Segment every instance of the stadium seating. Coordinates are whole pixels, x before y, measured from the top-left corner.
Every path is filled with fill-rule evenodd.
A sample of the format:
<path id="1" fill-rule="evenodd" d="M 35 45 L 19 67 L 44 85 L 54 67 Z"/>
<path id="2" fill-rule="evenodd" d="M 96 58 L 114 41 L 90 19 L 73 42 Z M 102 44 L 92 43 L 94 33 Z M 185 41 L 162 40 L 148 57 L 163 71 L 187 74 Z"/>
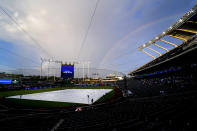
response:
<path id="1" fill-rule="evenodd" d="M 5 130 L 9 130 L 13 129 L 18 130 L 50 130 L 56 127 L 55 130 L 101 130 L 105 129 L 110 130 L 136 130 L 175 130 L 184 129 L 186 130 L 195 127 L 195 123 L 197 112 L 196 100 L 197 92 L 193 91 L 191 92 L 179 93 L 163 96 L 148 97 L 134 98 L 122 98 L 116 101 L 106 104 L 97 105 L 88 107 L 83 107 L 83 110 L 75 113 L 74 108 L 70 109 L 48 110 L 40 110 L 33 109 L 29 110 L 21 109 L 1 109 L 0 115 L 1 117 L 0 121 L 1 129 Z M 60 122 L 61 122 L 57 128 L 56 125 Z"/>

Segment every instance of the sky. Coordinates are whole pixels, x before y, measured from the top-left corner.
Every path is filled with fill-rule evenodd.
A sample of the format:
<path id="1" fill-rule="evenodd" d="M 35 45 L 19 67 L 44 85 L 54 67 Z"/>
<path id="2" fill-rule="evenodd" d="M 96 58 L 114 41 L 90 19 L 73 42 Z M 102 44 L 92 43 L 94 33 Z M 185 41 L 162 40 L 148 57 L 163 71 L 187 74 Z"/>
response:
<path id="1" fill-rule="evenodd" d="M 58 60 L 66 62 L 71 61 L 89 61 L 91 67 L 114 70 L 125 73 L 128 73 L 152 60 L 152 58 L 141 52 L 137 48 L 150 40 L 162 32 L 174 23 L 197 3 L 197 0 L 19 0 L 0 0 L 0 59 L 0 72 L 8 70 L 23 69 L 27 69 L 30 71 L 35 68 L 39 69 L 41 58 L 44 58 Z M 180 44 L 181 41 L 175 40 L 166 37 L 165 39 Z M 173 48 L 163 43 L 166 48 Z M 161 49 L 156 49 L 161 52 L 164 53 Z M 156 57 L 158 55 L 153 53 Z M 155 49 L 157 47 L 151 47 Z"/>

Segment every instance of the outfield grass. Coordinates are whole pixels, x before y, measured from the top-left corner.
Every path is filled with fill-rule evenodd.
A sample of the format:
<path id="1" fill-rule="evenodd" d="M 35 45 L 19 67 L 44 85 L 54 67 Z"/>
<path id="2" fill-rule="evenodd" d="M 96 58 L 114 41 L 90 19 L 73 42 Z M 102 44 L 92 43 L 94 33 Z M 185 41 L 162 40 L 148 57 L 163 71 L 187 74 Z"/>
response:
<path id="1" fill-rule="evenodd" d="M 95 103 L 100 103 L 111 98 L 115 95 L 115 91 L 113 90 L 107 93 L 96 101 Z"/>
<path id="2" fill-rule="evenodd" d="M 32 107 L 46 108 L 61 107 L 65 107 L 80 106 L 85 105 L 87 104 L 75 103 L 59 102 L 50 101 L 34 100 L 20 99 L 12 98 L 8 98 L 9 101 L 13 103 L 25 106 Z"/>

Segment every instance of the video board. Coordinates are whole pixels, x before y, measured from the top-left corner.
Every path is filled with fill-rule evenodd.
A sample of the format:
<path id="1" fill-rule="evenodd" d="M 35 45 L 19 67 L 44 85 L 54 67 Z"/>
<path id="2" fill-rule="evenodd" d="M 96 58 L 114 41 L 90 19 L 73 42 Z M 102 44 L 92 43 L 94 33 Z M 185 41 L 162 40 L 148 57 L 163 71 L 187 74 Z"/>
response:
<path id="1" fill-rule="evenodd" d="M 74 65 L 62 65 L 61 68 L 61 78 L 65 79 L 70 78 L 74 78 Z"/>

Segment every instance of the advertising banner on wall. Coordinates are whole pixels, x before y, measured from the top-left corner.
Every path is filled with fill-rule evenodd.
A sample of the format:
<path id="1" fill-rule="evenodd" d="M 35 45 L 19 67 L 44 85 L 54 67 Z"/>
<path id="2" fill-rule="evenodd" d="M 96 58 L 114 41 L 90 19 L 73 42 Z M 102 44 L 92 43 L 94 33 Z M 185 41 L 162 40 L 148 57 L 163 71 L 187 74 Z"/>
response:
<path id="1" fill-rule="evenodd" d="M 12 84 L 12 79 L 0 79 L 0 84 Z"/>

